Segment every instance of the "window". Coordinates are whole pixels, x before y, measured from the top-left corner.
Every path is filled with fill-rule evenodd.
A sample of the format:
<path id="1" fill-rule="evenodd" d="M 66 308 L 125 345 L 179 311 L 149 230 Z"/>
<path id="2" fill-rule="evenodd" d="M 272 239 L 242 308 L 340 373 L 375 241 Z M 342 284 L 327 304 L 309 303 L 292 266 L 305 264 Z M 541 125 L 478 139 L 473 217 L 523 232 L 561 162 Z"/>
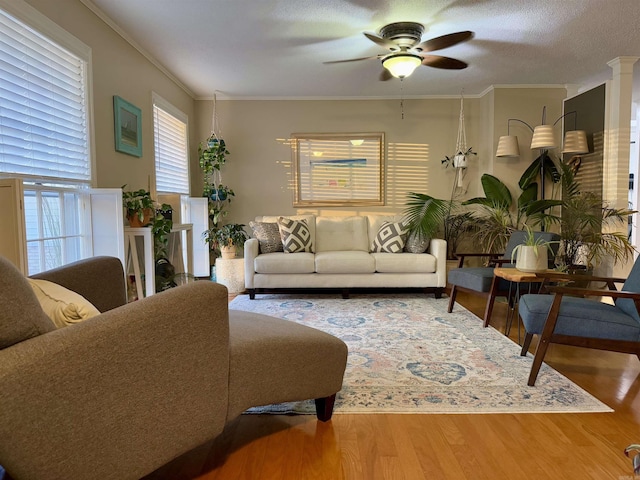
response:
<path id="1" fill-rule="evenodd" d="M 81 210 L 81 191 L 91 186 L 92 174 L 89 136 L 89 110 L 87 73 L 89 69 L 91 52 L 89 48 L 21 1 L 13 0 L 9 3 L 0 0 L 0 57 L 0 140 L 0 175 L 18 177 L 24 181 L 24 199 L 27 242 L 28 270 L 31 274 L 83 258 L 83 230 Z"/>
<path id="2" fill-rule="evenodd" d="M 153 99 L 154 132 L 156 181 L 156 188 L 157 192 L 189 194 L 188 131 L 187 116 L 158 95 L 154 94 Z"/>

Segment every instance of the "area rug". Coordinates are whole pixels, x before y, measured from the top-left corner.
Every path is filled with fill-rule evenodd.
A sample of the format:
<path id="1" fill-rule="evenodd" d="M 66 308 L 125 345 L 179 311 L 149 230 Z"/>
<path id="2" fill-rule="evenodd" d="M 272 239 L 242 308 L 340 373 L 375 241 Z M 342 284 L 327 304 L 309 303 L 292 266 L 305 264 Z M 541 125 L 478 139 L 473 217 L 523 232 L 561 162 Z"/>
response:
<path id="1" fill-rule="evenodd" d="M 252 301 L 245 295 L 236 297 L 230 304 L 231 309 L 267 314 L 317 328 L 341 338 L 349 347 L 348 361 L 342 389 L 337 396 L 334 413 L 476 413 L 589 412 L 607 412 L 611 409 L 544 363 L 534 388 L 526 385 L 533 356 L 521 357 L 519 346 L 492 327 L 484 328 L 479 318 L 458 304 L 450 314 L 446 312 L 448 300 L 422 295 L 362 295 L 345 299 L 324 295 L 259 295 Z M 313 400 L 250 409 L 249 413 L 316 413 Z"/>

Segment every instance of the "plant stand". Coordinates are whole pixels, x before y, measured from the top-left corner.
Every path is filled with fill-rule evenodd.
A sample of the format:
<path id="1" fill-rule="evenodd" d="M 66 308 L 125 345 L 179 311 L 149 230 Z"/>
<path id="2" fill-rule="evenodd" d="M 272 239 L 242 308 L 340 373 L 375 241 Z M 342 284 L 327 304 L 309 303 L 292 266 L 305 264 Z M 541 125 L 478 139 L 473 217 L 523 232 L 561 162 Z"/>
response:
<path id="1" fill-rule="evenodd" d="M 217 258 L 215 263 L 216 271 L 216 282 L 227 287 L 228 291 L 233 294 L 240 293 L 245 290 L 244 263 L 244 258 L 241 257 L 237 258 L 226 259 L 222 258 Z"/>

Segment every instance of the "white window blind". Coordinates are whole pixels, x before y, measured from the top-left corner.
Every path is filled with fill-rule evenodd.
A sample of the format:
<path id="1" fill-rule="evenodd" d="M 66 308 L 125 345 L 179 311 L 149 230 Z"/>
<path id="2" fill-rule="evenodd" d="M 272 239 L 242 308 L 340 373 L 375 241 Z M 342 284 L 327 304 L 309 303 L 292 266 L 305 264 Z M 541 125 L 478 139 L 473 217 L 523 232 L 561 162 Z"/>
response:
<path id="1" fill-rule="evenodd" d="M 91 183 L 91 171 L 87 127 L 86 61 L 39 34 L 28 26 L 0 10 L 0 115 L 0 172 L 17 175 L 28 181 L 72 185 Z"/>
<path id="2" fill-rule="evenodd" d="M 189 194 L 188 142 L 188 129 L 186 116 L 155 94 L 153 104 L 155 148 L 156 190 L 162 192 Z"/>

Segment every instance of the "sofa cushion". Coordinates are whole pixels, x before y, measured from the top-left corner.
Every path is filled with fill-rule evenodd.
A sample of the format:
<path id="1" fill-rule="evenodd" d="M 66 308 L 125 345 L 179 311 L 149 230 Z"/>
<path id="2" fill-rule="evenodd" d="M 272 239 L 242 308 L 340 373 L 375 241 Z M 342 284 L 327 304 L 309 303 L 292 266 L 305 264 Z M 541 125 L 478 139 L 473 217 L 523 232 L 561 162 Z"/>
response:
<path id="1" fill-rule="evenodd" d="M 100 314 L 97 308 L 81 295 L 55 283 L 39 279 L 28 279 L 44 312 L 53 322 L 58 329 L 87 319 Z"/>
<path id="2" fill-rule="evenodd" d="M 317 273 L 346 274 L 375 273 L 375 260 L 369 253 L 361 251 L 332 251 L 328 252 L 320 252 L 315 255 L 315 269 Z"/>
<path id="3" fill-rule="evenodd" d="M 30 338 L 55 330 L 55 326 L 42 309 L 33 290 L 26 279 L 18 269 L 5 258 L 0 257 L 0 290 L 3 294 L 3 306 L 0 316 L 0 350 Z"/>
<path id="4" fill-rule="evenodd" d="M 305 220 L 307 224 L 310 234 L 312 252 L 315 252 L 316 245 L 316 241 L 315 226 L 316 219 L 315 215 L 311 214 L 302 214 L 300 215 L 288 215 L 266 216 L 257 216 L 254 220 L 258 222 L 277 223 L 278 218 L 281 216 L 295 220 Z"/>
<path id="5" fill-rule="evenodd" d="M 283 246 L 284 253 L 311 252 L 312 250 L 310 232 L 307 226 L 306 220 L 295 220 L 284 217 L 279 217 L 278 224 Z"/>
<path id="6" fill-rule="evenodd" d="M 274 252 L 276 253 L 263 254 L 256 257 L 254 261 L 254 271 L 259 274 L 283 274 L 306 273 L 314 273 L 315 269 L 314 254 L 305 252 L 293 253 Z"/>
<path id="7" fill-rule="evenodd" d="M 415 254 L 406 252 L 401 254 L 393 253 L 373 253 L 371 254 L 375 261 L 376 272 L 381 273 L 435 273 L 437 265 L 436 259 L 433 255 L 427 254 Z"/>
<path id="8" fill-rule="evenodd" d="M 376 252 L 399 253 L 403 251 L 404 246 L 407 233 L 407 227 L 401 222 L 397 222 L 393 223 L 389 222 L 384 222 L 378 231 L 376 236 L 373 241 L 372 248 L 372 252 Z"/>
<path id="9" fill-rule="evenodd" d="M 283 251 L 283 246 L 280 234 L 278 223 L 258 222 L 251 221 L 249 225 L 253 232 L 253 236 L 259 241 L 259 253 L 269 253 Z"/>
<path id="10" fill-rule="evenodd" d="M 369 252 L 369 244 L 367 230 L 367 221 L 365 217 L 360 216 L 338 217 L 327 217 L 316 217 L 316 252 L 339 251 L 358 251 Z"/>

